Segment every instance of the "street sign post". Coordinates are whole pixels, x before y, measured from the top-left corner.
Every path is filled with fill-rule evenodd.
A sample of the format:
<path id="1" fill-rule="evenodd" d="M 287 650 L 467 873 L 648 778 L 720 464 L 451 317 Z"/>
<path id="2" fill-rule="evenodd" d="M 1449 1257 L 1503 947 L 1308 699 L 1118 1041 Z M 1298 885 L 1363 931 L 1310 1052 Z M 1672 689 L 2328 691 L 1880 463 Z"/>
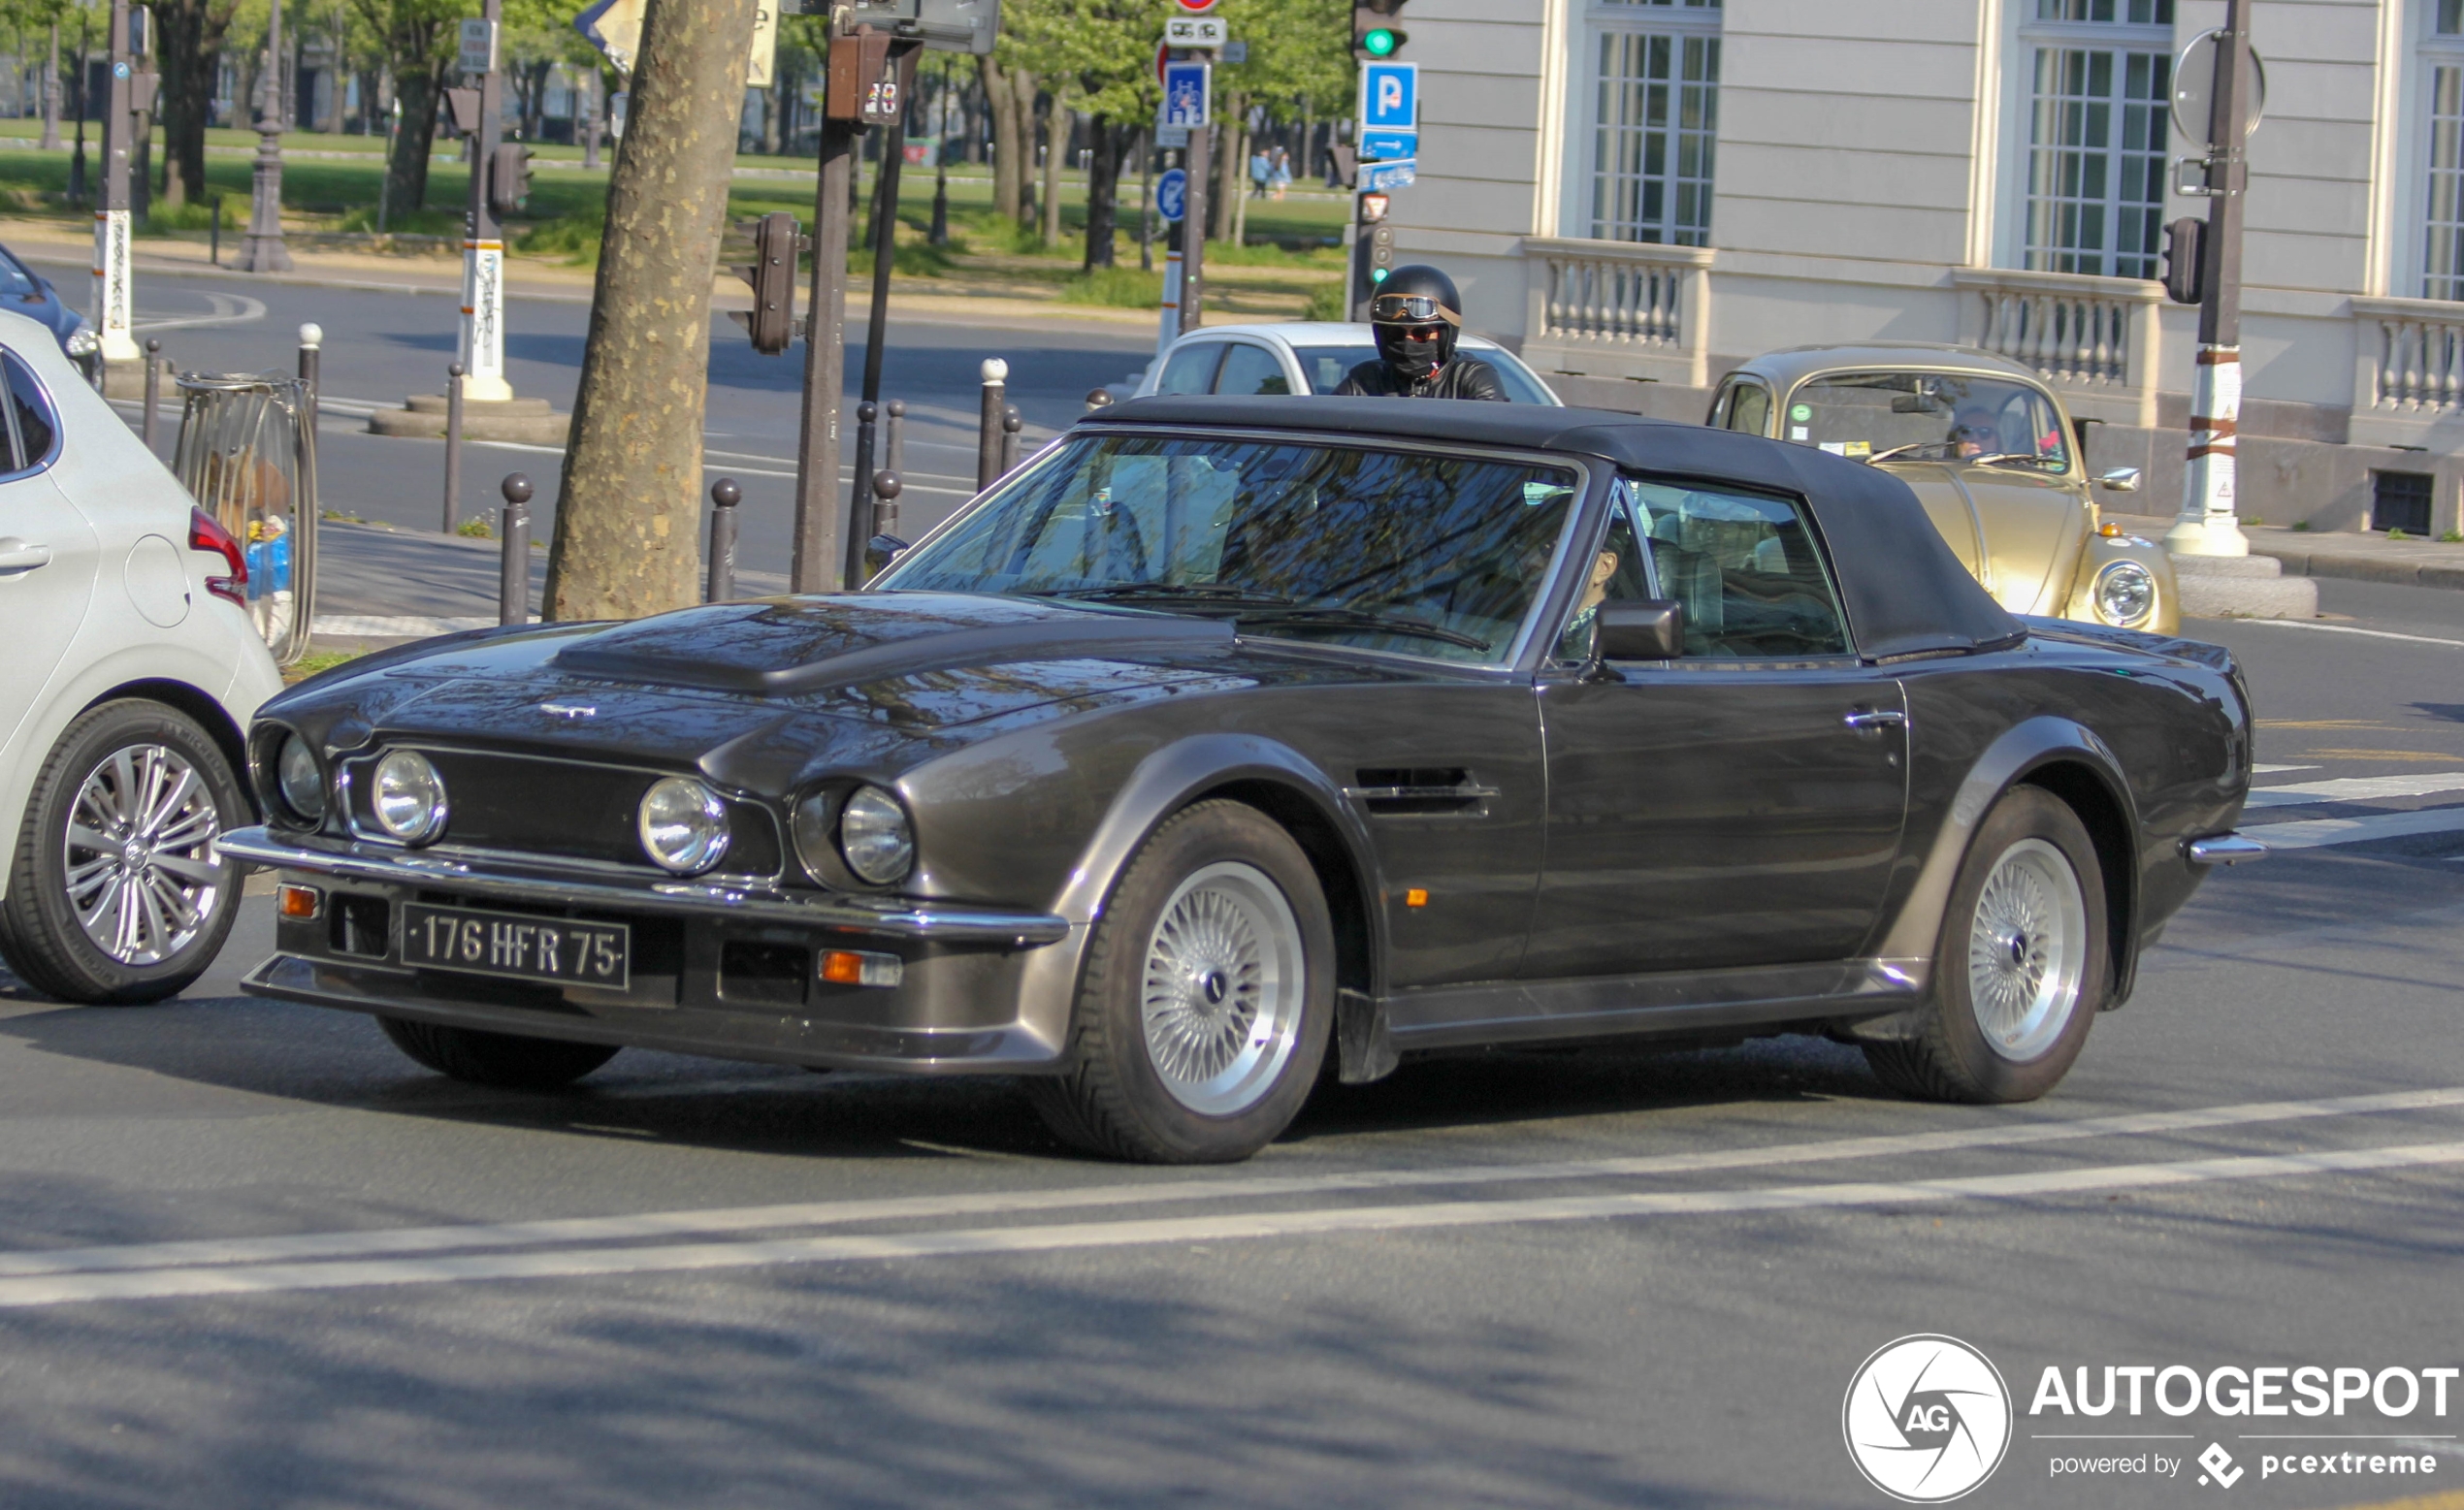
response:
<path id="1" fill-rule="evenodd" d="M 459 22 L 456 69 L 467 74 L 487 74 L 495 71 L 497 66 L 498 23 L 487 18 L 470 18 Z"/>
<path id="2" fill-rule="evenodd" d="M 503 349 L 504 335 L 503 237 L 497 202 L 488 190 L 503 136 L 503 76 L 497 66 L 502 0 L 486 0 L 483 17 L 461 22 L 457 62 L 466 73 L 477 75 L 480 109 L 473 147 L 464 240 L 465 273 L 458 347 L 464 373 L 461 383 L 465 402 L 505 402 L 515 397 L 505 375 Z"/>
<path id="3" fill-rule="evenodd" d="M 1419 123 L 1419 104 L 1416 63 L 1388 62 L 1369 62 L 1361 68 L 1358 117 L 1362 133 L 1382 132 L 1417 133 Z"/>
<path id="4" fill-rule="evenodd" d="M 1373 161 L 1391 161 L 1416 157 L 1418 138 L 1417 132 L 1378 130 L 1363 133 L 1359 139 L 1358 153 L 1360 158 Z"/>
<path id="5" fill-rule="evenodd" d="M 1188 186 L 1188 176 L 1184 169 L 1176 168 L 1165 171 L 1156 180 L 1154 201 L 1158 214 L 1167 223 L 1180 223 L 1184 219 Z"/>
<path id="6" fill-rule="evenodd" d="M 1223 47 L 1228 39 L 1225 22 L 1217 16 L 1176 16 L 1167 17 L 1164 44 L 1170 48 L 1214 49 Z"/>
<path id="7" fill-rule="evenodd" d="M 2248 177 L 2247 139 L 2263 110 L 2263 77 L 2250 48 L 2250 0 L 2228 0 L 2224 27 L 2193 43 L 2181 61 L 2194 77 L 2180 81 L 2193 104 L 2203 94 L 2207 117 L 2193 138 L 2209 144 L 2195 165 L 2204 170 L 2204 184 L 2184 187 L 2210 200 L 2209 219 L 2199 252 L 2200 325 L 2181 514 L 2163 542 L 2175 557 L 2247 557 L 2250 547 L 2237 519 L 2237 436 L 2241 388 L 2240 310 L 2243 229 Z"/>

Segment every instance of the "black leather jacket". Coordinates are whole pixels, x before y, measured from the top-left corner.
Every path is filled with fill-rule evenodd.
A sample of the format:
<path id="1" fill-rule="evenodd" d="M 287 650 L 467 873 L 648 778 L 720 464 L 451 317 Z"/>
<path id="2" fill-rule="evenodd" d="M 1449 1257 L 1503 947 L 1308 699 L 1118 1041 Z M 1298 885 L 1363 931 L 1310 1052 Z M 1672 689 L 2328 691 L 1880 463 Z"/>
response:
<path id="1" fill-rule="evenodd" d="M 1375 360 L 1355 366 L 1335 396 L 1436 398 L 1500 402 L 1510 402 L 1493 368 L 1478 360 L 1459 355 L 1427 379 L 1401 383 L 1382 361 Z"/>

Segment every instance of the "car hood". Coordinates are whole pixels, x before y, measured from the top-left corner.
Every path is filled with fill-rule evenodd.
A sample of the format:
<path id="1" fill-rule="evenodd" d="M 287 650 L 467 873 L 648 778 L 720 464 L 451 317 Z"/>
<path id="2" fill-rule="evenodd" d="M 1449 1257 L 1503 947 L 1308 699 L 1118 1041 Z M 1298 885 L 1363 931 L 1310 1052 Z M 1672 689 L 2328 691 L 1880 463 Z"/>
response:
<path id="1" fill-rule="evenodd" d="M 1931 462 L 1883 464 L 1883 468 L 1907 481 L 1954 552 L 2003 607 L 2015 614 L 2059 615 L 2063 609 L 2089 531 L 2088 514 L 2077 497 L 2065 483 L 2001 467 L 1960 466 Z"/>
<path id="2" fill-rule="evenodd" d="M 376 658 L 296 687 L 263 712 L 337 751 L 400 740 L 424 740 L 554 756 L 694 767 L 747 789 L 784 791 L 818 769 L 891 772 L 1004 727 L 1147 698 L 1329 674 L 1306 659 L 1241 645 L 1226 621 L 956 594 L 865 593 L 707 606 L 624 624 L 479 632 Z"/>

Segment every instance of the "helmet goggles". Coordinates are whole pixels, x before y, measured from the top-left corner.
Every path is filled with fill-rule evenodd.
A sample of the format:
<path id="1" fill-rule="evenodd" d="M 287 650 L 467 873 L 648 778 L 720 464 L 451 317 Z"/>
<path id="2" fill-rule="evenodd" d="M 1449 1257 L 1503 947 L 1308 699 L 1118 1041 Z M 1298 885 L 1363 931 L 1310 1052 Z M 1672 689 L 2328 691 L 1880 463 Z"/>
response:
<path id="1" fill-rule="evenodd" d="M 1462 324 L 1461 317 L 1433 295 L 1397 293 L 1377 295 L 1371 302 L 1371 319 L 1374 324 L 1426 324 L 1441 321 L 1458 327 Z"/>

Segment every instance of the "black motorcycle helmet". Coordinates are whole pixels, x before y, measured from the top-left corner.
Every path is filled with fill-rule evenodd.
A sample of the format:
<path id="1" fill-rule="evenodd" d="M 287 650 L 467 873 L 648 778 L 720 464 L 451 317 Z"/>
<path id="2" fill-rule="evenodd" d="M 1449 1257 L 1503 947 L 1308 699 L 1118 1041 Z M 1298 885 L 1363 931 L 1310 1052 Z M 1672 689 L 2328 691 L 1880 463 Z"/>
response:
<path id="1" fill-rule="evenodd" d="M 1379 359 L 1398 376 L 1414 381 L 1425 381 L 1453 359 L 1462 324 L 1460 297 L 1452 280 L 1440 270 L 1423 264 L 1399 268 L 1377 286 L 1370 302 L 1371 323 Z"/>

